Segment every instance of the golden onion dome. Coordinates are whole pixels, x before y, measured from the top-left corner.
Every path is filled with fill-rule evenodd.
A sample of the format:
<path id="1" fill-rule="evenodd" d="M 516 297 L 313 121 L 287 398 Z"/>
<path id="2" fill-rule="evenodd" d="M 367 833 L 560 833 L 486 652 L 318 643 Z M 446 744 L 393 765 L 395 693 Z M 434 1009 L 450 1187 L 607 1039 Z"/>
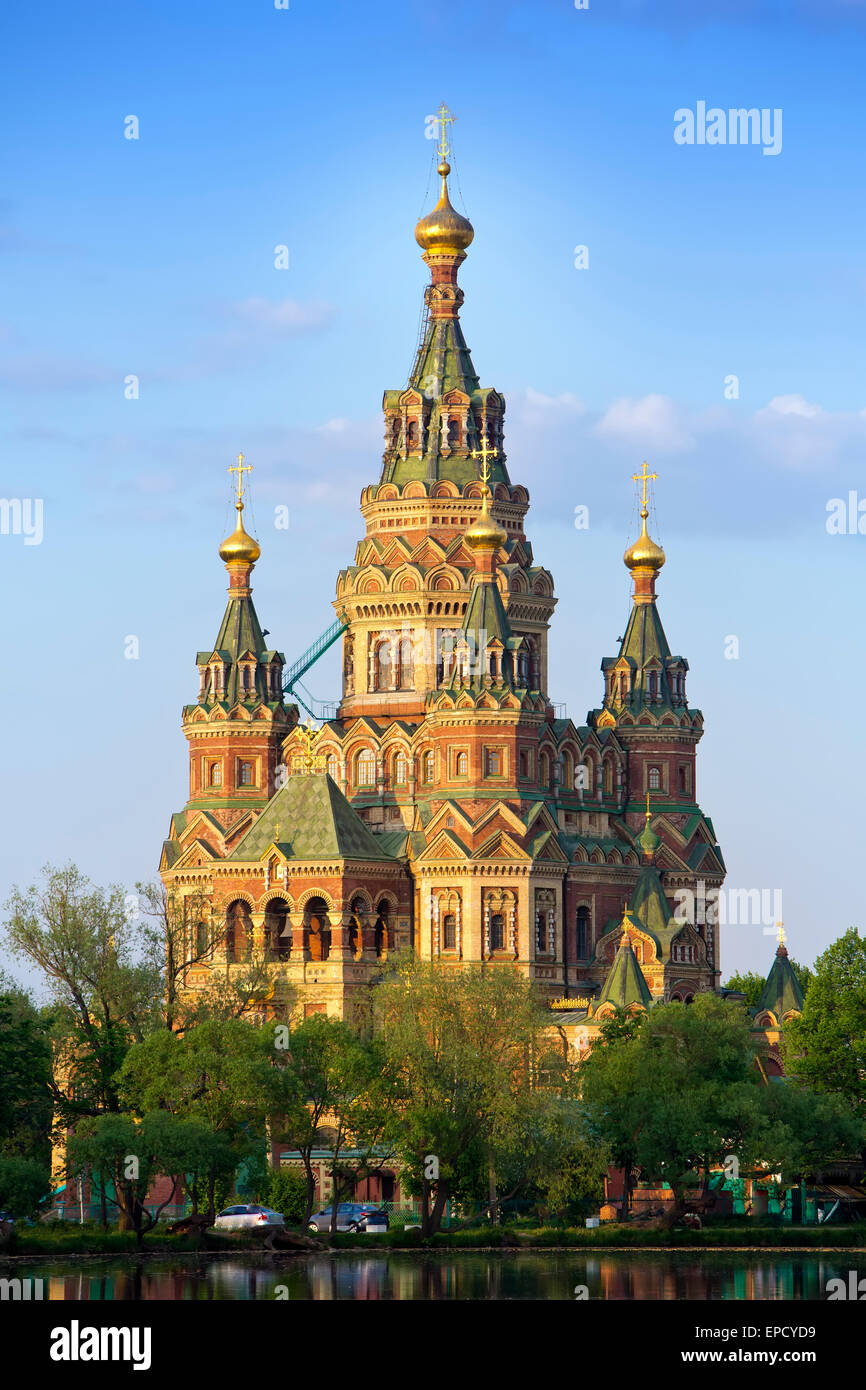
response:
<path id="1" fill-rule="evenodd" d="M 485 493 L 481 514 L 477 520 L 466 530 L 465 537 L 467 544 L 474 550 L 482 549 L 497 550 L 503 546 L 507 540 L 507 533 L 487 511 L 487 497 Z"/>
<path id="2" fill-rule="evenodd" d="M 454 209 L 450 201 L 447 184 L 447 176 L 450 172 L 450 166 L 444 159 L 437 168 L 442 180 L 439 201 L 434 209 L 417 223 L 414 237 L 425 253 L 433 255 L 463 253 L 474 239 L 474 230 L 471 223 Z"/>
<path id="3" fill-rule="evenodd" d="M 245 564 L 252 565 L 259 559 L 261 552 L 259 545 L 245 530 L 242 519 L 243 502 L 236 502 L 236 509 L 238 514 L 236 527 L 234 532 L 224 540 L 219 549 L 219 555 L 226 564 Z"/>
<path id="4" fill-rule="evenodd" d="M 624 552 L 624 563 L 629 570 L 640 568 L 646 568 L 658 571 L 664 565 L 666 557 L 663 549 L 650 538 L 647 531 L 647 510 L 641 510 L 642 528 L 639 538 Z"/>

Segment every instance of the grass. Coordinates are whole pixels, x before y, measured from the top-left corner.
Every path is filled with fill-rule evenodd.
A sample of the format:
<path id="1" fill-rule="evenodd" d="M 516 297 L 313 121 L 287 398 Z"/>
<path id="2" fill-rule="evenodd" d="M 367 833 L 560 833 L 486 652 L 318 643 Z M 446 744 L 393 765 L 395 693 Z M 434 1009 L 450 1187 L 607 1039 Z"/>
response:
<path id="1" fill-rule="evenodd" d="M 659 1249 L 852 1248 L 866 1248 L 866 1224 L 811 1226 L 760 1225 L 744 1218 L 712 1223 L 697 1231 L 684 1229 L 667 1232 L 614 1223 L 593 1229 L 557 1226 L 476 1226 L 442 1231 L 424 1240 L 419 1230 L 392 1230 L 383 1235 L 360 1235 L 339 1234 L 322 1243 L 322 1249 L 483 1250 L 522 1250 L 564 1248 L 604 1249 L 609 1248 Z M 59 1222 L 18 1229 L 0 1255 L 38 1257 L 97 1254 L 134 1255 L 140 1252 L 134 1233 Z M 170 1235 L 160 1227 L 146 1235 L 142 1249 L 147 1254 L 253 1252 L 261 1249 L 260 1238 L 209 1232 L 204 1238 L 195 1234 Z"/>

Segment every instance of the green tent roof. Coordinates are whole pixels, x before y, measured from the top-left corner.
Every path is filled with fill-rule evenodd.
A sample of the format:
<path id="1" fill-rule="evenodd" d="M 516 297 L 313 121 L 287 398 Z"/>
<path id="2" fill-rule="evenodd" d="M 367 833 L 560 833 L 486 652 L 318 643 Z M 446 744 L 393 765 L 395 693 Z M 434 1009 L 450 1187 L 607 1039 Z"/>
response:
<path id="1" fill-rule="evenodd" d="M 651 992 L 629 941 L 620 945 L 596 1005 L 596 1011 L 605 1002 L 624 1009 L 636 1004 L 647 1008 L 652 1001 Z"/>
<path id="2" fill-rule="evenodd" d="M 227 860 L 259 860 L 271 843 L 277 843 L 287 858 L 299 860 L 351 858 L 384 861 L 392 857 L 355 812 L 327 773 L 295 774 L 271 799 L 263 813 L 246 833 Z"/>
<path id="3" fill-rule="evenodd" d="M 756 1013 L 771 1012 L 779 1021 L 791 1011 L 802 1011 L 804 1000 L 803 992 L 791 966 L 786 947 L 781 943 L 777 950 L 775 959 L 758 1003 Z"/>

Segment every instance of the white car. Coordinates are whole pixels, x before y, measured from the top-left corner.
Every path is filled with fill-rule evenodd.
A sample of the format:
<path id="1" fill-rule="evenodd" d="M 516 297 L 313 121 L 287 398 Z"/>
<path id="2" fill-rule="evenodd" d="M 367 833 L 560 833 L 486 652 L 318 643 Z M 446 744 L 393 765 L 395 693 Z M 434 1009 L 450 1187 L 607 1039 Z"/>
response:
<path id="1" fill-rule="evenodd" d="M 282 1214 L 260 1205 L 249 1204 L 230 1206 L 219 1213 L 215 1219 L 214 1224 L 215 1229 L 232 1230 L 248 1229 L 255 1230 L 263 1230 L 285 1227 L 285 1221 Z"/>

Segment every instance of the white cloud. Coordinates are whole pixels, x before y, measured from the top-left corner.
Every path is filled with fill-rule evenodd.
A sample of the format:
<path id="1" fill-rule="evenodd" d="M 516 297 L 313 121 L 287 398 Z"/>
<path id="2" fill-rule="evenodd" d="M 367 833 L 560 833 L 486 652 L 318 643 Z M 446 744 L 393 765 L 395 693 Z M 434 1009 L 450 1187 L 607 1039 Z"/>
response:
<path id="1" fill-rule="evenodd" d="M 806 401 L 801 394 L 790 394 L 772 398 L 765 409 L 781 415 L 795 415 L 807 418 L 813 418 L 822 413 L 820 406 Z"/>
<path id="2" fill-rule="evenodd" d="M 331 305 L 314 301 L 305 303 L 292 299 L 272 301 L 259 297 L 252 297 L 226 305 L 226 313 L 252 328 L 276 337 L 289 336 L 321 328 L 331 321 L 335 314 Z"/>
<path id="3" fill-rule="evenodd" d="M 642 450 L 654 449 L 670 452 L 677 452 L 691 448 L 694 444 L 694 438 L 684 426 L 677 407 L 671 398 L 658 394 L 649 394 L 637 400 L 625 397 L 615 400 L 595 426 L 595 432 L 603 438 L 636 446 Z"/>

